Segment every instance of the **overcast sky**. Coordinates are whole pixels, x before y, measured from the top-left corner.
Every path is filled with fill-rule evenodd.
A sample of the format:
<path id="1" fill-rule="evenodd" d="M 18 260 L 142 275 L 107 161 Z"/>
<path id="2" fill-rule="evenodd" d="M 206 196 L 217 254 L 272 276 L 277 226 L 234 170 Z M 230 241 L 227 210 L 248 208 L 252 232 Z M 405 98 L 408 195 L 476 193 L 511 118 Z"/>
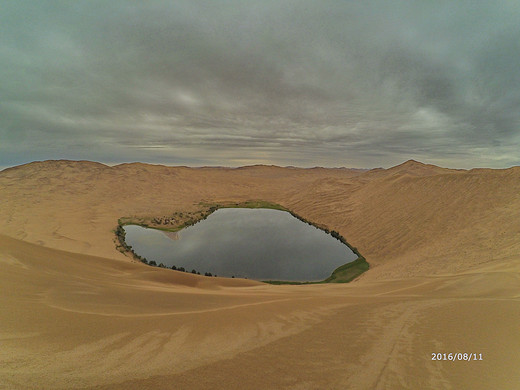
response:
<path id="1" fill-rule="evenodd" d="M 137 161 L 175 165 L 216 165 L 235 166 L 261 163 L 302 166 L 390 167 L 411 158 L 447 167 L 464 168 L 484 166 L 497 168 L 520 165 L 520 1 L 345 1 L 214 1 L 16 1 L 3 1 L 0 6 L 0 167 L 46 159 L 85 159 L 111 163 Z"/>

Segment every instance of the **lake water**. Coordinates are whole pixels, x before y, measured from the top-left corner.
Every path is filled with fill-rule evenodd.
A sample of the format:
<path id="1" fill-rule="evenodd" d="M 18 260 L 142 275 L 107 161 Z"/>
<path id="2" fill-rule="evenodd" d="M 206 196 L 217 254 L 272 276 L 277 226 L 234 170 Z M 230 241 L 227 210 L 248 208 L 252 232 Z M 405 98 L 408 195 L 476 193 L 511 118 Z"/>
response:
<path id="1" fill-rule="evenodd" d="M 193 268 L 202 274 L 206 272 L 226 277 L 246 277 L 252 279 L 265 280 L 313 281 L 327 279 L 336 268 L 358 258 L 346 245 L 324 232 L 297 219 L 287 212 L 269 209 L 255 209 L 227 208 L 215 211 L 207 219 L 173 234 L 154 229 L 150 229 L 132 225 L 125 226 L 127 244 L 132 246 L 135 253 L 168 266 L 184 267 L 189 273 Z"/>

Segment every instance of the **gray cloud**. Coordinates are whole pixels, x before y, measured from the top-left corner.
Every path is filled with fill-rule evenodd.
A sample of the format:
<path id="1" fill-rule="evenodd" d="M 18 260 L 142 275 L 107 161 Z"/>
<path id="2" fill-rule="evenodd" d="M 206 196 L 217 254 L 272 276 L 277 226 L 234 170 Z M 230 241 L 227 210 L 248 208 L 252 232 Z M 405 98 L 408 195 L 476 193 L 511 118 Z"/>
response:
<path id="1" fill-rule="evenodd" d="M 0 19 L 0 165 L 11 165 L 38 159 L 57 158 L 90 159 L 107 162 L 138 161 L 200 165 L 235 165 L 254 163 L 313 166 L 388 166 L 413 158 L 446 166 L 461 167 L 483 166 L 500 167 L 520 164 L 520 80 L 516 64 L 520 63 L 520 6 L 508 1 L 411 2 L 281 1 L 243 2 L 235 1 L 177 2 L 80 1 L 16 2 L 4 3 Z"/>

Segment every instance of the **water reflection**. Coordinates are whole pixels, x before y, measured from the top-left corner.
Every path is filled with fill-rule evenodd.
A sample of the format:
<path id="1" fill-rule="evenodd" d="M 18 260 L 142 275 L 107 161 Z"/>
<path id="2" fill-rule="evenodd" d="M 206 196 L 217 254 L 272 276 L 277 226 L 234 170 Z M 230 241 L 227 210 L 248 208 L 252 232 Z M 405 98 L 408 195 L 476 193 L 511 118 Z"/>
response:
<path id="1" fill-rule="evenodd" d="M 261 280 L 281 280 L 308 281 L 325 279 L 339 266 L 358 258 L 349 248 L 321 230 L 300 221 L 285 211 L 266 209 L 218 209 L 205 220 L 174 234 L 136 226 L 125 226 L 126 242 L 131 245 L 137 254 L 168 266 L 184 267 L 188 271 L 194 269 L 202 273 L 208 272 L 222 276 L 244 277 Z"/>

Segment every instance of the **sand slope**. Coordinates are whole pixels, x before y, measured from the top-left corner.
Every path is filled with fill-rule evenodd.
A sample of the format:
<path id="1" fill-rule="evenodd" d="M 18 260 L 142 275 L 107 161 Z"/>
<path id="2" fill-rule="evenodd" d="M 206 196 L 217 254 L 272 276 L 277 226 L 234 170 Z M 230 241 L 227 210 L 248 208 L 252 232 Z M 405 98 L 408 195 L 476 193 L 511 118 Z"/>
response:
<path id="1" fill-rule="evenodd" d="M 236 169 L 169 167 L 133 163 L 110 167 L 92 162 L 46 161 L 0 171 L 0 388 L 161 388 L 402 389 L 490 389 L 519 388 L 520 312 L 520 167 L 503 170 L 450 170 L 410 161 L 388 170 L 306 169 L 257 166 Z M 119 217 L 161 215 L 184 210 L 196 210 L 200 201 L 239 201 L 257 198 L 280 203 L 308 219 L 337 230 L 364 254 L 373 268 L 350 285 L 270 286 L 250 281 L 203 277 L 149 267 L 133 262 L 115 250 L 113 230 Z M 431 361 L 432 352 L 482 353 L 483 361 Z"/>

